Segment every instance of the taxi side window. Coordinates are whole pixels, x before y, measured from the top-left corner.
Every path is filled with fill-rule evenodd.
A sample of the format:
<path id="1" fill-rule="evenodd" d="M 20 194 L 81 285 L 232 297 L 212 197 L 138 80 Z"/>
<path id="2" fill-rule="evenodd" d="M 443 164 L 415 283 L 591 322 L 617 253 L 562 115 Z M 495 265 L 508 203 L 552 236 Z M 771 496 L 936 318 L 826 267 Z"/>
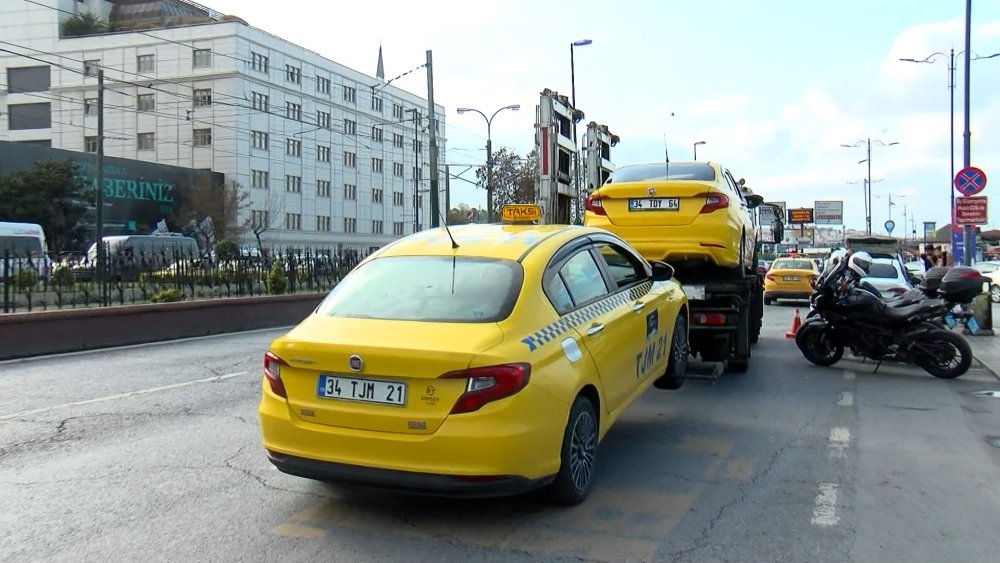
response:
<path id="1" fill-rule="evenodd" d="M 564 314 L 573 309 L 573 301 L 565 284 L 561 276 L 557 273 L 554 273 L 545 284 L 545 291 L 549 298 L 553 306 L 560 315 Z"/>
<path id="2" fill-rule="evenodd" d="M 642 282 L 647 278 L 645 270 L 641 263 L 628 253 L 622 249 L 610 244 L 605 243 L 598 246 L 599 254 L 603 260 L 605 265 L 613 280 L 617 285 L 617 289 L 623 289 Z"/>
<path id="3" fill-rule="evenodd" d="M 559 275 L 562 279 L 576 307 L 608 294 L 608 289 L 604 276 L 589 249 L 583 249 L 567 261 L 559 271 Z"/>

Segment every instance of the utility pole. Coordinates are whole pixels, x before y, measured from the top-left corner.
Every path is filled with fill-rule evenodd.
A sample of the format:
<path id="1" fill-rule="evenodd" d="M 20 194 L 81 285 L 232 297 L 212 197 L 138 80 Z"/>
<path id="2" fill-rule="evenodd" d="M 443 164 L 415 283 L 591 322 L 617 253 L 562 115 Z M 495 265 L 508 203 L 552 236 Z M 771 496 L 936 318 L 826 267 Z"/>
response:
<path id="1" fill-rule="evenodd" d="M 872 205 L 872 195 L 871 172 L 871 140 L 869 137 L 866 141 L 867 151 L 867 169 L 868 175 L 867 206 L 868 212 L 866 218 L 866 223 L 867 235 L 872 235 L 872 219 L 871 215 Z"/>
<path id="2" fill-rule="evenodd" d="M 95 241 L 97 253 L 96 276 L 99 286 L 100 301 L 102 306 L 109 306 L 106 275 L 107 269 L 107 258 L 103 241 L 104 233 L 104 195 L 103 184 L 104 176 L 103 172 L 104 142 L 104 69 L 98 69 L 97 131 L 97 140 L 95 170 L 96 212 L 96 228 Z"/>
<path id="3" fill-rule="evenodd" d="M 436 121 L 434 97 L 433 82 L 432 51 L 426 50 L 426 62 L 428 86 L 428 123 L 430 158 L 430 169 L 431 173 L 430 186 L 431 227 L 435 228 L 440 225 L 439 192 L 438 150 L 436 136 Z"/>
<path id="4" fill-rule="evenodd" d="M 419 231 L 418 227 L 420 223 L 420 208 L 419 203 L 421 200 L 418 171 L 420 170 L 420 152 L 417 147 L 419 142 L 419 127 L 418 110 L 411 108 L 405 110 L 405 113 L 411 113 L 414 124 L 414 135 L 413 139 L 414 157 L 413 180 L 414 234 Z"/>
<path id="5" fill-rule="evenodd" d="M 965 68 L 964 83 L 964 128 L 963 137 L 964 143 L 963 168 L 971 167 L 971 146 L 970 113 L 971 33 L 971 12 L 972 0 L 966 0 L 965 43 L 964 64 Z M 974 250 L 972 226 L 967 224 L 964 228 L 963 261 L 965 266 L 971 266 Z"/>

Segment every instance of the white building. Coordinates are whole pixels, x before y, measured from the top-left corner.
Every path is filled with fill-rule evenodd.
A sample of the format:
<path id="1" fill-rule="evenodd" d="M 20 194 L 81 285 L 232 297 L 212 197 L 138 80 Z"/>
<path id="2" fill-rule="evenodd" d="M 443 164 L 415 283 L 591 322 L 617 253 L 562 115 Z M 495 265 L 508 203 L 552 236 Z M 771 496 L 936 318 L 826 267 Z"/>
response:
<path id="1" fill-rule="evenodd" d="M 97 68 L 105 70 L 105 154 L 184 167 L 213 169 L 250 194 L 248 215 L 268 228 L 261 238 L 276 244 L 376 246 L 429 226 L 429 149 L 426 100 L 232 18 L 182 0 L 0 0 L 0 140 L 38 143 L 69 150 L 96 152 Z M 85 11 L 132 30 L 71 37 L 61 33 L 63 22 Z M 445 110 L 435 107 L 439 162 L 445 162 Z M 415 49 L 409 58 L 415 65 L 423 61 L 424 51 Z"/>

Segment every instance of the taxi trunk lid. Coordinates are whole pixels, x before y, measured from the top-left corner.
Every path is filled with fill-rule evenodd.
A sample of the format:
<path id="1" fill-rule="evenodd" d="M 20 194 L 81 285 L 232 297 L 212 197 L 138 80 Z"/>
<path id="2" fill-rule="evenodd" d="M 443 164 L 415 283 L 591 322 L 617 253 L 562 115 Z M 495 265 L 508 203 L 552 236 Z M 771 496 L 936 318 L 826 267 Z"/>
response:
<path id="1" fill-rule="evenodd" d="M 710 195 L 721 195 L 712 182 L 696 181 L 640 181 L 615 184 L 607 184 L 598 191 L 600 203 L 611 223 L 622 226 L 683 226 L 692 224 L 706 209 L 706 204 Z"/>
<path id="2" fill-rule="evenodd" d="M 286 363 L 280 370 L 291 414 L 300 421 L 331 426 L 393 433 L 430 434 L 436 431 L 465 391 L 466 379 L 439 379 L 442 374 L 467 369 L 474 355 L 494 346 L 502 340 L 503 334 L 497 323 L 449 323 L 384 321 L 367 319 L 351 319 L 314 315 L 274 345 L 271 351 Z"/>

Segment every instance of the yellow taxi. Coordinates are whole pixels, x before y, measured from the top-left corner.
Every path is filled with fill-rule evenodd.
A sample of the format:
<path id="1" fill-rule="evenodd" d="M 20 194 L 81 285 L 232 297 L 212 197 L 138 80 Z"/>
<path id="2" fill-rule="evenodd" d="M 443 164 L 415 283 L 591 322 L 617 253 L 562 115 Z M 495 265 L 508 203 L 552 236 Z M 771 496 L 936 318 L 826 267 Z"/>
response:
<path id="1" fill-rule="evenodd" d="M 814 261 L 806 257 L 783 257 L 775 260 L 765 276 L 764 287 L 764 302 L 768 305 L 778 299 L 808 299 L 813 292 L 815 282 L 819 276 L 819 272 Z"/>
<path id="2" fill-rule="evenodd" d="M 283 472 L 301 477 L 449 496 L 500 496 L 545 487 L 552 500 L 566 505 L 582 502 L 592 487 L 599 442 L 627 408 L 650 387 L 676 389 L 683 382 L 688 360 L 688 302 L 669 264 L 649 263 L 619 238 L 601 230 L 579 226 L 497 224 L 460 226 L 422 231 L 389 244 L 359 264 L 300 325 L 273 341 L 264 357 L 262 395 L 259 411 L 263 441 L 270 462 Z"/>
<path id="3" fill-rule="evenodd" d="M 662 163 L 627 165 L 615 170 L 604 185 L 590 194 L 585 201 L 584 225 L 604 228 L 626 240 L 648 260 L 661 260 L 673 263 L 699 261 L 730 269 L 742 267 L 749 272 L 756 272 L 757 222 L 750 210 L 762 204 L 762 197 L 745 195 L 742 181 L 736 181 L 728 170 L 714 162 L 666 162 Z"/>

